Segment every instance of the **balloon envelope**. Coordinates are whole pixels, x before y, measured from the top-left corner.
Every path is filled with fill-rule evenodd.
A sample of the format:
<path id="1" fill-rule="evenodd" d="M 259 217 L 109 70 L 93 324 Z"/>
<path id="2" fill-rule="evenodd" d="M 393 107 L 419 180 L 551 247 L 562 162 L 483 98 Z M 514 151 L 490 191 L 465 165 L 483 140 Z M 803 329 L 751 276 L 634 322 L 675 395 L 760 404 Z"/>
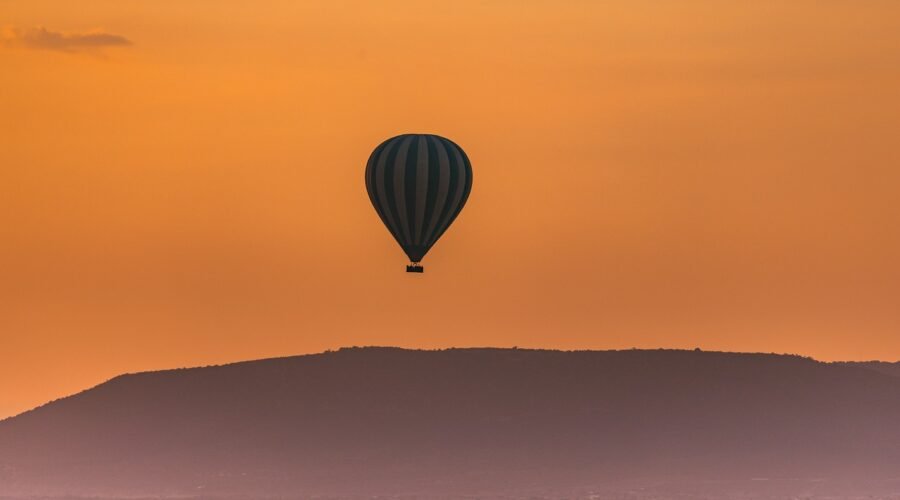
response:
<path id="1" fill-rule="evenodd" d="M 365 177 L 368 194 L 376 212 L 412 262 L 420 262 L 433 245 L 449 227 L 459 214 L 468 199 L 472 185 L 472 169 L 468 158 L 463 150 L 453 142 L 440 136 L 428 134 L 404 134 L 385 141 L 375 149 L 368 160 Z"/>

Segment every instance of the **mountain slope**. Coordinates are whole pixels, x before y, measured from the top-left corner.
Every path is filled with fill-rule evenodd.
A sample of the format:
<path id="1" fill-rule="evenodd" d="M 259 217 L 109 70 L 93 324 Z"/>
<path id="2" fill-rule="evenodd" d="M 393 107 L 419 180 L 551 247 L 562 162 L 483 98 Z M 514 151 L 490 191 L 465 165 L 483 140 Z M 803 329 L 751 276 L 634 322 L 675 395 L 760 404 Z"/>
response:
<path id="1" fill-rule="evenodd" d="M 559 352 L 515 349 L 463 349 L 416 351 L 388 348 L 352 348 L 323 354 L 121 376 L 90 390 L 0 422 L 0 496 L 70 494 L 104 496 L 230 495 L 269 496 L 444 494 L 504 494 L 586 488 L 623 481 L 808 477 L 871 481 L 900 476 L 900 380 L 860 366 L 821 363 L 796 356 L 657 350 Z"/>
<path id="2" fill-rule="evenodd" d="M 854 366 L 866 368 L 888 375 L 896 377 L 900 377 L 900 362 L 869 361 L 860 361 L 858 362 L 843 362 L 839 363 L 849 366 Z"/>

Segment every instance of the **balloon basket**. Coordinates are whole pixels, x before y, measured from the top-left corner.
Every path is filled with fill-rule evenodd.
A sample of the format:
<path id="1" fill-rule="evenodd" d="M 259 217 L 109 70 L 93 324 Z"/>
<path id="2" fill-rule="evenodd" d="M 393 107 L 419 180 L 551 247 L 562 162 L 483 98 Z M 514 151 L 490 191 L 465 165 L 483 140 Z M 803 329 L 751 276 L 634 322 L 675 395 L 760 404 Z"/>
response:
<path id="1" fill-rule="evenodd" d="M 409 273 L 422 273 L 425 271 L 424 270 L 423 266 L 416 264 L 411 264 L 406 266 L 406 272 Z"/>

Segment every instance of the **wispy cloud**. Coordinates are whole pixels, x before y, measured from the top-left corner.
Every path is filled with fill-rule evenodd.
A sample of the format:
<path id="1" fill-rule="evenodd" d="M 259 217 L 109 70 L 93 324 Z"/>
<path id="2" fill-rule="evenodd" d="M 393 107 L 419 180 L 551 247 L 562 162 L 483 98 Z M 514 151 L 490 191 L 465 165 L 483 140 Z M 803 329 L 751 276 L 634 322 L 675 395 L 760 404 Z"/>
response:
<path id="1" fill-rule="evenodd" d="M 72 52 L 94 50 L 109 47 L 119 47 L 132 45 L 131 41 L 123 36 L 99 31 L 93 31 L 82 33 L 67 33 L 51 31 L 43 27 L 25 28 L 5 27 L 0 34 L 0 40 L 7 46 Z"/>

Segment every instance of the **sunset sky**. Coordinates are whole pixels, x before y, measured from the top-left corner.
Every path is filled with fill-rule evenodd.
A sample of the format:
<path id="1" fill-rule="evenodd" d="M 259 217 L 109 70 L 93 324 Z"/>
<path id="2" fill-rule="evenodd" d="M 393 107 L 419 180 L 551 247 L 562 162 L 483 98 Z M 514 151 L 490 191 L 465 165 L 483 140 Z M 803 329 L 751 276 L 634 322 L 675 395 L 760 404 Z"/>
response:
<path id="1" fill-rule="evenodd" d="M 398 1 L 196 0 L 0 0 L 0 418 L 104 381 L 119 373 L 308 353 L 351 345 L 394 345 L 410 347 L 509 346 L 573 349 L 670 348 L 798 353 L 822 359 L 900 359 L 900 4 L 895 0 L 747 0 Z M 362 176 L 369 153 L 381 140 L 405 132 L 436 133 L 463 146 L 473 165 L 474 187 L 464 212 L 424 261 L 424 275 L 405 274 L 406 259 L 370 205 Z"/>

